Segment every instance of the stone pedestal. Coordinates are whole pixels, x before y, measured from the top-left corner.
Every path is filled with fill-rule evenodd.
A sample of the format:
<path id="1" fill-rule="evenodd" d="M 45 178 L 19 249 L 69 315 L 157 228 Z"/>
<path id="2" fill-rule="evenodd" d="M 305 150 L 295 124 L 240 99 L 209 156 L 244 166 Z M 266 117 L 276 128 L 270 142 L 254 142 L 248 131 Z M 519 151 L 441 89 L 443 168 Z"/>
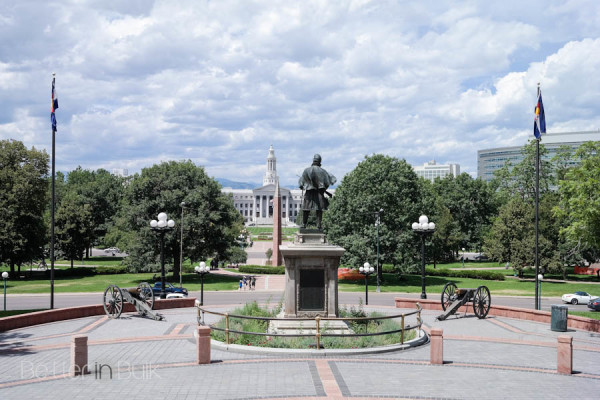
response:
<path id="1" fill-rule="evenodd" d="M 284 318 L 313 317 L 338 317 L 338 294 L 337 271 L 340 259 L 345 251 L 342 247 L 332 245 L 327 242 L 325 236 L 321 231 L 315 230 L 300 229 L 292 244 L 279 246 L 284 260 L 286 281 L 285 291 Z"/>

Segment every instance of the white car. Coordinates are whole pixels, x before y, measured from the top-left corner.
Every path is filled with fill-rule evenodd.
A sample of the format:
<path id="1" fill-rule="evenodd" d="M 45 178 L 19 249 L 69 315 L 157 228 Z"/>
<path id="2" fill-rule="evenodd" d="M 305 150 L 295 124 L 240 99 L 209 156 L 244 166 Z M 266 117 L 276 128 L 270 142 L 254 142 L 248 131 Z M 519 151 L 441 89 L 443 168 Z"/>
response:
<path id="1" fill-rule="evenodd" d="M 562 297 L 562 301 L 566 303 L 569 303 L 575 305 L 580 303 L 584 304 L 588 304 L 589 302 L 598 298 L 598 296 L 593 296 L 587 293 L 588 292 L 579 291 L 572 294 L 564 294 Z"/>

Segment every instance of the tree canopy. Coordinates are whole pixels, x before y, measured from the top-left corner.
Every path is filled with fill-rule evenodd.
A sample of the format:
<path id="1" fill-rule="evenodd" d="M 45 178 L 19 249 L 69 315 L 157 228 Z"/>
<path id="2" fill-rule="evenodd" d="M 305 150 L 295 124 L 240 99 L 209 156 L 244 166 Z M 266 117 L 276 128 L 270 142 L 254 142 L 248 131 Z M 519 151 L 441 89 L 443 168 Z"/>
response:
<path id="1" fill-rule="evenodd" d="M 411 227 L 412 222 L 416 222 L 423 211 L 420 188 L 417 176 L 407 161 L 379 154 L 368 156 L 343 178 L 331 202 L 329 209 L 324 215 L 324 227 L 329 241 L 344 247 L 346 251 L 341 263 L 356 267 L 367 261 L 376 265 L 377 237 L 379 235 L 379 244 L 380 262 L 392 263 L 397 266 L 408 267 L 417 265 L 418 247 L 416 239 Z M 376 226 L 378 211 L 380 216 L 380 225 Z"/>
<path id="2" fill-rule="evenodd" d="M 560 195 L 559 205 L 555 209 L 555 214 L 565 222 L 560 232 L 579 256 L 594 262 L 598 257 L 598 249 L 600 249 L 600 142 L 588 142 L 579 147 L 575 154 L 575 159 L 580 159 L 580 164 L 567 170 L 564 174 L 564 179 L 559 181 Z"/>
<path id="3" fill-rule="evenodd" d="M 2 222 L 0 226 L 0 263 L 8 263 L 14 273 L 14 266 L 42 257 L 46 233 L 46 229 L 43 216 L 47 201 L 46 182 L 48 171 L 48 155 L 43 151 L 39 151 L 34 148 L 28 149 L 21 142 L 13 140 L 0 140 L 0 208 L 3 212 Z"/>
<path id="4" fill-rule="evenodd" d="M 176 222 L 175 229 L 165 235 L 165 260 L 173 260 L 173 273 L 177 277 L 180 271 L 181 202 L 185 202 L 183 225 L 183 255 L 194 262 L 214 255 L 225 257 L 230 246 L 238 246 L 235 241 L 243 226 L 242 218 L 233 206 L 231 199 L 221 193 L 219 184 L 213 179 L 208 177 L 202 167 L 198 167 L 188 160 L 179 162 L 174 161 L 164 162 L 142 170 L 140 174 L 136 174 L 129 183 L 122 203 L 118 224 L 112 229 L 122 231 L 116 235 L 121 238 L 120 245 L 131 255 L 126 259 L 129 267 L 133 271 L 158 270 L 159 242 L 158 237 L 150 228 L 150 220 L 157 218 L 158 213 L 165 212 Z"/>

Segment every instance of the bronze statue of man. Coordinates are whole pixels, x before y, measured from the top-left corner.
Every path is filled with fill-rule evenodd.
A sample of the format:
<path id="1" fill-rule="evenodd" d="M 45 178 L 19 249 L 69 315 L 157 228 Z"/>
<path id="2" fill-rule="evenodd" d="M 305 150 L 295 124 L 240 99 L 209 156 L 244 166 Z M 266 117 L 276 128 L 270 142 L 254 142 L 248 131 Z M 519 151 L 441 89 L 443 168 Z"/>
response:
<path id="1" fill-rule="evenodd" d="M 317 229 L 322 230 L 322 212 L 328 208 L 329 201 L 325 196 L 333 197 L 326 189 L 336 183 L 336 178 L 321 167 L 321 156 L 315 153 L 312 165 L 304 170 L 299 180 L 299 186 L 304 192 L 302 208 L 303 214 L 303 219 L 302 228 L 306 228 L 310 211 L 315 209 L 317 220 Z"/>

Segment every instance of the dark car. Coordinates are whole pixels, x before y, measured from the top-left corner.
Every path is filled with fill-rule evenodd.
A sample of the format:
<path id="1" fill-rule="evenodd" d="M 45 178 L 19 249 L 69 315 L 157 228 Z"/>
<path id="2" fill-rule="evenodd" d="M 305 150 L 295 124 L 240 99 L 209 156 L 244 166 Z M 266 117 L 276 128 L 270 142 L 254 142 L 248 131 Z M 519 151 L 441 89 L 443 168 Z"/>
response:
<path id="1" fill-rule="evenodd" d="M 182 288 L 176 287 L 172 284 L 166 281 L 165 290 L 167 297 L 170 293 L 176 295 L 170 297 L 188 297 L 188 291 L 186 288 Z M 155 296 L 160 295 L 162 286 L 161 281 L 157 281 L 152 288 Z"/>
<path id="2" fill-rule="evenodd" d="M 600 298 L 596 298 L 598 299 L 591 300 L 588 304 L 588 308 L 589 308 L 595 311 L 600 311 Z"/>

